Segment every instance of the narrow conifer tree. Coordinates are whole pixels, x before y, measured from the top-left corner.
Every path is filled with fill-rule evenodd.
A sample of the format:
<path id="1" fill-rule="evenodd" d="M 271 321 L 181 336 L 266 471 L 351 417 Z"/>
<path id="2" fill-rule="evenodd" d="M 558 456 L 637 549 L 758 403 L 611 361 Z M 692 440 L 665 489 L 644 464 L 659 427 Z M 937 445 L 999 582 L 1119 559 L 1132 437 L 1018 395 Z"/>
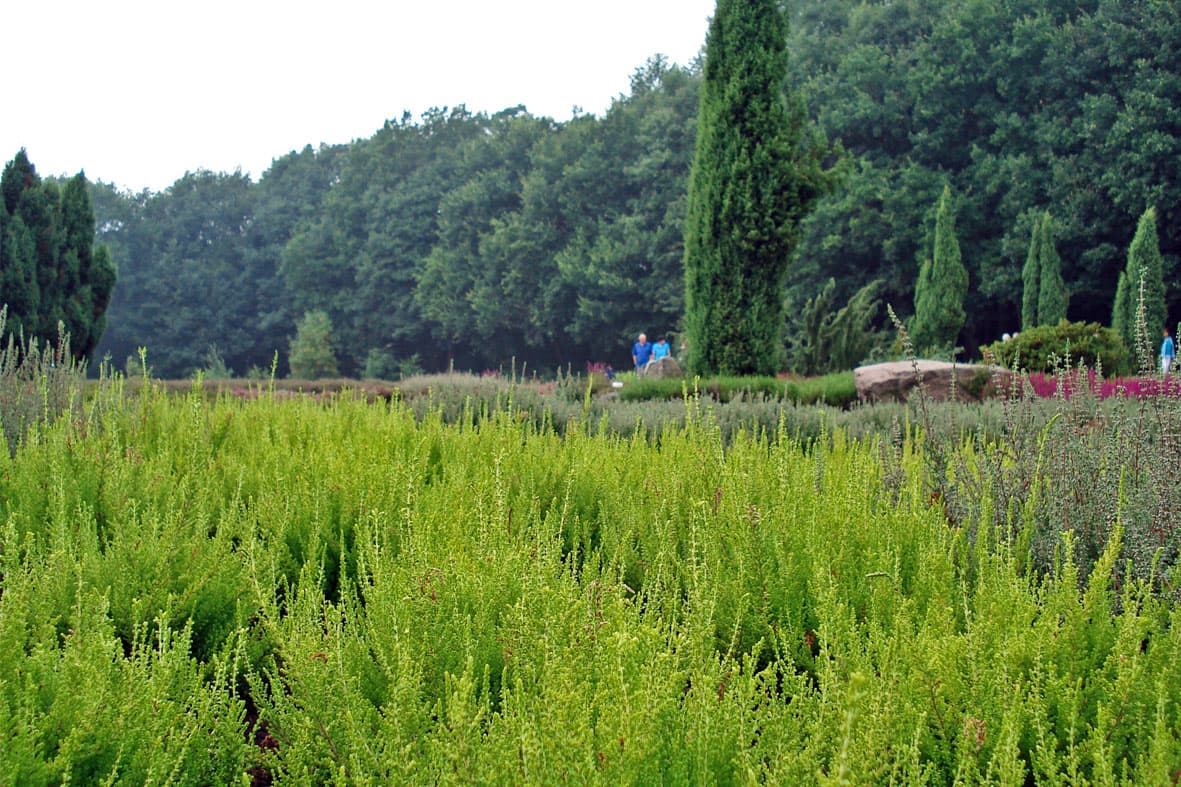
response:
<path id="1" fill-rule="evenodd" d="M 71 350 L 80 357 L 87 357 L 96 346 L 105 328 L 105 314 L 115 279 L 114 267 L 105 246 L 94 247 L 95 218 L 91 205 L 87 181 L 80 173 L 67 182 L 62 191 L 61 208 L 61 223 L 64 236 L 64 250 L 56 290 L 60 303 L 59 310 L 71 339 Z"/>
<path id="2" fill-rule="evenodd" d="M 1156 224 L 1156 209 L 1150 206 L 1140 217 L 1136 231 L 1128 251 L 1127 266 L 1124 273 L 1126 296 L 1126 303 L 1121 305 L 1118 288 L 1115 309 L 1123 309 L 1121 332 L 1128 347 L 1137 348 L 1136 336 L 1141 279 L 1143 279 L 1145 321 L 1149 342 L 1155 342 L 1166 323 L 1165 288 L 1163 274 L 1163 260 L 1160 252 Z"/>
<path id="3" fill-rule="evenodd" d="M 1053 221 L 1050 213 L 1046 210 L 1039 225 L 1038 254 L 1038 266 L 1040 274 L 1040 280 L 1037 311 L 1038 315 L 1037 325 L 1056 325 L 1066 318 L 1069 297 L 1065 283 L 1061 274 L 1061 261 L 1055 246 Z"/>
<path id="4" fill-rule="evenodd" d="M 949 185 L 945 186 L 937 209 L 933 258 L 923 263 L 915 293 L 915 312 L 911 333 L 916 349 L 922 353 L 951 350 L 967 318 L 963 306 L 968 286 L 968 274 L 962 263 L 960 250 L 955 231 L 955 217 Z"/>
<path id="5" fill-rule="evenodd" d="M 1041 217 L 1037 216 L 1034 220 L 1031 235 L 1029 250 L 1022 271 L 1023 292 L 1021 318 L 1021 330 L 1027 330 L 1038 326 L 1038 296 L 1041 285 L 1041 276 L 1038 264 Z"/>
<path id="6" fill-rule="evenodd" d="M 1134 346 L 1134 332 L 1129 321 L 1131 313 L 1131 288 L 1126 271 L 1121 271 L 1119 275 L 1111 321 L 1111 327 L 1120 337 L 1130 351 Z"/>
<path id="7" fill-rule="evenodd" d="M 10 215 L 4 206 L 0 204 L 0 305 L 8 304 L 8 317 L 5 323 L 5 334 L 33 336 L 40 305 L 40 290 L 37 283 L 35 250 L 33 236 L 19 215 Z M 6 336 L 0 336 L 0 341 L 4 340 Z"/>
<path id="8" fill-rule="evenodd" d="M 718 0 L 707 38 L 694 163 L 690 178 L 685 229 L 685 329 L 689 367 L 696 373 L 771 374 L 781 366 L 782 299 L 789 261 L 797 240 L 799 223 L 828 181 L 820 160 L 824 150 L 807 131 L 800 99 L 785 92 L 787 21 L 776 0 Z"/>

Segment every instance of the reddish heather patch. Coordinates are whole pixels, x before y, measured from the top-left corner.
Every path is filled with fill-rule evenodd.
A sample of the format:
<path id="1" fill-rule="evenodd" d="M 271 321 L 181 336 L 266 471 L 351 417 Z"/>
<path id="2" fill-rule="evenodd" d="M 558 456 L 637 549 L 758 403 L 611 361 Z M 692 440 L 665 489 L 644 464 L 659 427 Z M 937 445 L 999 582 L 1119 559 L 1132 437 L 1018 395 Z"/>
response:
<path id="1" fill-rule="evenodd" d="M 1135 399 L 1142 399 L 1154 397 L 1181 398 L 1181 377 L 1172 376 L 1164 377 L 1125 377 L 1100 380 L 1092 369 L 1084 377 L 1076 372 L 1062 377 L 1040 373 L 1032 373 L 1028 375 L 1030 385 L 1035 394 L 1044 399 L 1058 395 L 1060 385 L 1064 386 L 1063 395 L 1068 398 L 1082 386 L 1086 386 L 1095 396 L 1101 399 L 1116 397 Z"/>

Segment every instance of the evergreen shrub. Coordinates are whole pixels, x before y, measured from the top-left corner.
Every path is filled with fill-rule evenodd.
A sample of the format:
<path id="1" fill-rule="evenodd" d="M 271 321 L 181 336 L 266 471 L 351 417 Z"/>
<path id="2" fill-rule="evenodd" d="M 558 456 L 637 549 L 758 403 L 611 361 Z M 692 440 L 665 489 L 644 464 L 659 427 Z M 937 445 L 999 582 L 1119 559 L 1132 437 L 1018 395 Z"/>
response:
<path id="1" fill-rule="evenodd" d="M 1061 321 L 1055 326 L 1042 326 L 1022 331 L 1007 341 L 998 341 L 980 348 L 983 354 L 1012 369 L 1015 363 L 1019 368 L 1034 372 L 1052 371 L 1056 364 L 1061 365 L 1069 357 L 1071 366 L 1081 364 L 1090 367 L 1101 366 L 1104 373 L 1121 374 L 1129 371 L 1129 354 L 1118 334 L 1111 329 L 1095 323 Z"/>

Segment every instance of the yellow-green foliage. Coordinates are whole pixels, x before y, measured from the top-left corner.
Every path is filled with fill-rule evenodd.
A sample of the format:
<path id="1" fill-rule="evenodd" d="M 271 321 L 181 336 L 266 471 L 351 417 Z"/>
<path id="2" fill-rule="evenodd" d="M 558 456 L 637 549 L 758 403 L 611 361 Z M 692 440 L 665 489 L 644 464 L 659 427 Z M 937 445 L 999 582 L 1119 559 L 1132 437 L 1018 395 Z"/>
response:
<path id="1" fill-rule="evenodd" d="M 279 783 L 773 783 L 777 784 L 1168 783 L 1181 759 L 1181 636 L 1174 608 L 1133 579 L 1112 590 L 1119 531 L 1083 585 L 1068 558 L 1042 580 L 1021 573 L 1020 514 L 1004 533 L 982 522 L 974 544 L 930 495 L 920 440 L 852 441 L 838 430 L 803 445 L 786 432 L 736 435 L 727 441 L 694 399 L 685 403 L 685 425 L 627 439 L 590 423 L 561 435 L 508 407 L 451 425 L 400 404 L 369 404 L 348 395 L 295 399 L 168 396 L 150 384 L 132 398 L 94 402 L 89 419 L 65 419 L 33 435 L 13 458 L 0 451 L 0 783 L 240 783 L 265 774 Z"/>

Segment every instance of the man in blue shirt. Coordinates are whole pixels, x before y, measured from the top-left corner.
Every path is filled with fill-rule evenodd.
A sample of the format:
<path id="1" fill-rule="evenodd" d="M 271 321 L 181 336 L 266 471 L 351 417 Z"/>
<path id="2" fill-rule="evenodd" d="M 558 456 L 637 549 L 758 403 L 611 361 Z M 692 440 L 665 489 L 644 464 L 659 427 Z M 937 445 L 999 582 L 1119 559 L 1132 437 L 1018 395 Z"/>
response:
<path id="1" fill-rule="evenodd" d="M 633 361 L 637 370 L 641 369 L 648 364 L 651 359 L 652 353 L 652 345 L 648 342 L 646 334 L 642 333 L 638 337 L 638 341 L 634 343 L 632 353 Z"/>
<path id="2" fill-rule="evenodd" d="M 1162 373 L 1166 375 L 1170 372 L 1171 367 L 1175 357 L 1175 350 L 1173 341 L 1167 328 L 1164 328 L 1164 336 L 1160 350 Z"/>

